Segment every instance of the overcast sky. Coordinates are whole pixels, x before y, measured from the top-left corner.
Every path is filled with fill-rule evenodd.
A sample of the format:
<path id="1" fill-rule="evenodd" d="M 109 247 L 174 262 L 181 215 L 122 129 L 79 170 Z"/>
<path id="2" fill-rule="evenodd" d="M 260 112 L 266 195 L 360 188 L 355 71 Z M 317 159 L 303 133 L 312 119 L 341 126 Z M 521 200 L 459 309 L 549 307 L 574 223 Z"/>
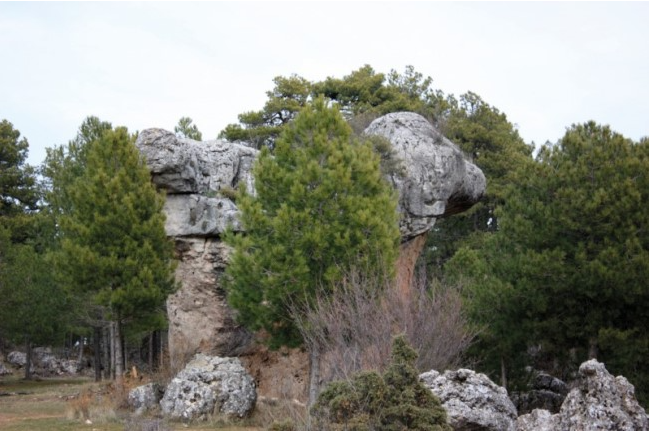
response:
<path id="1" fill-rule="evenodd" d="M 453 2 L 264 2 L 24 3 L 0 2 L 0 118 L 10 120 L 30 142 L 30 165 L 43 162 L 46 147 L 67 143 L 87 116 L 92 115 L 134 131 L 156 126 L 172 130 L 180 117 L 190 116 L 206 138 L 213 138 L 241 112 L 262 108 L 274 76 L 297 74 L 311 81 L 344 76 L 368 63 L 378 72 L 403 71 L 407 64 L 434 80 L 434 87 L 457 96 L 471 90 L 504 113 L 516 124 L 525 142 L 556 142 L 570 125 L 594 119 L 635 140 L 649 133 L 649 2 Z"/>

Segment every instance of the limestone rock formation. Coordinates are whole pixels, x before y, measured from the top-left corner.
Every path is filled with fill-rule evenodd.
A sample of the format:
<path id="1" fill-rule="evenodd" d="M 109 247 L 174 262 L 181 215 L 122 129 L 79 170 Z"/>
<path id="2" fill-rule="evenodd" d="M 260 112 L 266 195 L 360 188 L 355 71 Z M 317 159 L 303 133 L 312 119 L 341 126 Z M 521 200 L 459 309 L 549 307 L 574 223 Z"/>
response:
<path id="1" fill-rule="evenodd" d="M 454 430 L 514 430 L 517 418 L 517 412 L 505 389 L 495 384 L 486 375 L 466 369 L 460 369 L 456 371 L 445 371 L 443 375 L 434 370 L 421 374 L 419 380 L 441 400 L 442 406 L 446 409 L 449 423 Z"/>
<path id="2" fill-rule="evenodd" d="M 171 382 L 168 386 L 160 403 L 163 413 L 175 419 L 186 421 L 197 419 L 207 419 L 210 415 L 221 414 L 239 417 L 243 417 L 250 413 L 254 407 L 257 395 L 254 381 L 237 358 L 212 357 L 201 354 L 197 354 Z"/>
<path id="3" fill-rule="evenodd" d="M 135 409 L 136 415 L 139 415 L 150 409 L 157 407 L 163 396 L 165 389 L 156 383 L 149 383 L 144 385 L 136 387 L 129 391 L 128 397 L 127 399 L 130 406 Z"/>
<path id="4" fill-rule="evenodd" d="M 26 354 L 22 352 L 18 351 L 11 351 L 7 356 L 7 360 L 12 366 L 17 367 L 24 367 L 26 363 Z"/>
<path id="5" fill-rule="evenodd" d="M 227 264 L 228 250 L 220 238 L 227 226 L 239 231 L 236 203 L 230 199 L 234 190 L 242 183 L 250 193 L 254 193 L 252 167 L 258 151 L 245 145 L 218 140 L 201 142 L 177 137 L 171 132 L 160 129 L 146 129 L 139 134 L 136 145 L 144 156 L 152 175 L 152 182 L 167 193 L 165 206 L 167 235 L 175 239 L 179 264 L 175 275 L 180 284 L 180 290 L 168 298 L 167 307 L 169 319 L 169 347 L 173 364 L 177 367 L 196 352 L 224 356 L 239 355 L 247 349 L 251 335 L 234 321 L 220 282 Z M 391 141 L 405 168 L 406 175 L 394 175 L 390 180 L 399 191 L 402 220 L 400 226 L 406 259 L 402 260 L 404 276 L 400 275 L 400 282 L 408 287 L 413 273 L 412 268 L 424 244 L 422 235 L 433 226 L 436 218 L 462 211 L 478 201 L 485 189 L 485 178 L 479 169 L 464 158 L 461 151 L 432 127 L 423 117 L 412 113 L 397 113 L 378 118 L 368 128 L 365 133 L 383 135 Z"/>
<path id="6" fill-rule="evenodd" d="M 533 409 L 530 413 L 519 416 L 517 420 L 517 431 L 552 431 L 557 430 L 557 416 L 555 416 L 549 411 L 545 409 Z"/>
<path id="7" fill-rule="evenodd" d="M 166 215 L 165 229 L 168 236 L 175 239 L 177 263 L 176 278 L 180 285 L 179 290 L 168 298 L 167 307 L 169 322 L 169 347 L 172 366 L 179 367 L 196 352 L 214 355 L 238 355 L 250 340 L 250 334 L 242 327 L 235 323 L 232 310 L 227 306 L 225 294 L 222 290 L 220 280 L 225 269 L 228 257 L 228 248 L 219 238 L 228 227 L 239 230 L 236 204 L 228 197 L 242 182 L 249 192 L 254 192 L 251 168 L 258 151 L 243 145 L 219 140 L 199 142 L 190 139 L 178 138 L 171 132 L 160 129 L 146 129 L 139 134 L 136 145 L 145 158 L 155 185 L 166 192 L 164 211 Z"/>
<path id="8" fill-rule="evenodd" d="M 162 129 L 155 128 L 143 130 L 139 135 L 136 144 L 140 151 L 144 156 L 151 172 L 154 184 L 172 194 L 204 194 L 221 190 L 229 187 L 234 188 L 240 183 L 244 183 L 249 191 L 253 191 L 253 180 L 251 174 L 252 164 L 258 153 L 255 149 L 235 143 L 219 140 L 200 142 L 185 138 L 178 138 L 171 132 Z"/>
<path id="9" fill-rule="evenodd" d="M 32 351 L 32 362 L 31 369 L 32 373 L 42 376 L 52 376 L 75 375 L 80 372 L 81 366 L 77 360 L 68 360 L 59 358 L 53 355 L 51 349 L 47 347 L 35 347 Z M 26 353 L 18 351 L 12 351 L 7 357 L 7 362 L 16 368 L 23 368 L 26 364 Z"/>
<path id="10" fill-rule="evenodd" d="M 241 353 L 251 340 L 251 334 L 244 328 L 235 322 L 234 313 L 227 303 L 225 293 L 222 289 L 220 280 L 226 268 L 229 251 L 228 247 L 217 238 L 177 237 L 175 245 L 178 262 L 176 277 L 181 285 L 178 291 L 168 297 L 167 304 L 169 327 L 169 349 L 173 367 L 182 367 L 185 361 L 198 351 L 210 355 L 236 355 Z"/>
<path id="11" fill-rule="evenodd" d="M 558 414 L 552 414 L 546 410 L 538 409 L 517 419 L 517 430 L 648 430 L 649 424 L 647 415 L 643 408 L 639 405 L 634 395 L 634 387 L 622 376 L 613 377 L 606 369 L 605 365 L 594 360 L 590 360 L 580 365 L 577 386 L 570 391 Z"/>
<path id="12" fill-rule="evenodd" d="M 399 193 L 399 209 L 401 213 L 400 231 L 404 240 L 409 239 L 430 230 L 438 218 L 461 212 L 469 208 L 480 199 L 485 191 L 486 180 L 481 170 L 466 159 L 460 149 L 438 131 L 423 116 L 410 112 L 399 112 L 385 115 L 373 121 L 363 132 L 368 135 L 379 135 L 388 138 L 406 170 L 404 175 L 393 175 L 390 180 Z"/>

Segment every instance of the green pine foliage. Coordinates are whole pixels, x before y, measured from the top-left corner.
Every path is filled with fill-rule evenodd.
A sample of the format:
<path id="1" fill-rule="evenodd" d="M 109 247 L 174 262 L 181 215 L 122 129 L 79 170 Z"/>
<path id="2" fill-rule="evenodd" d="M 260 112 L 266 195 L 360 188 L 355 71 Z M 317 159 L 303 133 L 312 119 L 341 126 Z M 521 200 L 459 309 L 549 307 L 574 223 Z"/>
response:
<path id="1" fill-rule="evenodd" d="M 174 131 L 178 137 L 192 139 L 198 141 L 202 141 L 202 134 L 198 129 L 197 125 L 193 124 L 193 120 L 189 117 L 182 117 L 174 128 Z"/>
<path id="2" fill-rule="evenodd" d="M 340 430 L 449 430 L 446 413 L 439 400 L 419 380 L 415 364 L 417 353 L 408 344 L 404 336 L 398 336 L 393 341 L 391 363 L 382 375 L 374 371 L 365 371 L 355 375 L 349 380 L 332 382 L 323 390 L 311 411 L 316 425 L 323 429 Z"/>
<path id="3" fill-rule="evenodd" d="M 11 342 L 19 344 L 25 343 L 48 344 L 55 341 L 66 323 L 68 299 L 62 288 L 56 283 L 53 273 L 52 264 L 46 255 L 37 253 L 31 245 L 24 244 L 16 245 L 6 244 L 0 252 L 0 308 L 3 312 L 0 322 L 0 334 Z M 0 242 L 9 238 L 7 231 L 0 233 Z"/>
<path id="4" fill-rule="evenodd" d="M 110 318 L 117 321 L 139 319 L 150 316 L 160 320 L 165 299 L 174 289 L 172 256 L 173 248 L 164 231 L 163 196 L 154 189 L 146 165 L 125 128 L 104 131 L 99 139 L 89 142 L 83 172 L 67 186 L 69 211 L 60 216 L 62 240 L 59 264 L 71 288 L 77 293 L 91 296 L 94 303 L 110 311 Z"/>
<path id="5" fill-rule="evenodd" d="M 29 214 L 36 210 L 39 197 L 36 182 L 36 174 L 34 168 L 26 164 L 29 144 L 26 138 L 21 138 L 21 132 L 14 128 L 12 123 L 3 119 L 0 123 L 0 226 L 4 226 L 10 233 L 10 240 L 15 243 L 24 243 L 33 233 L 33 228 Z"/>
<path id="6" fill-rule="evenodd" d="M 241 191 L 238 200 L 245 235 L 228 235 L 225 240 L 235 248 L 227 272 L 228 301 L 238 312 L 238 320 L 252 330 L 267 329 L 272 336 L 271 345 L 298 345 L 302 341 L 291 317 L 290 306 L 310 301 L 324 287 L 332 287 L 349 268 L 357 267 L 392 272 L 399 242 L 398 219 L 395 192 L 381 177 L 379 162 L 369 143 L 354 139 L 351 130 L 336 108 L 330 108 L 321 97 L 303 110 L 277 140 L 274 155 L 267 149 L 263 149 L 254 168 L 256 195 L 250 195 Z"/>
<path id="7" fill-rule="evenodd" d="M 440 276 L 444 265 L 461 247 L 480 240 L 482 234 L 496 230 L 498 225 L 498 221 L 495 209 L 504 203 L 506 191 L 515 181 L 515 172 L 533 164 L 532 151 L 533 147 L 526 144 L 506 115 L 487 103 L 476 94 L 470 92 L 461 96 L 458 100 L 449 97 L 450 109 L 444 120 L 442 129 L 445 136 L 458 145 L 472 162 L 482 170 L 487 180 L 487 188 L 483 198 L 468 211 L 437 221 L 433 230 L 429 233 L 423 259 L 426 263 L 430 273 Z"/>
<path id="8" fill-rule="evenodd" d="M 498 231 L 470 247 L 462 248 L 449 263 L 450 273 L 472 278 L 473 315 L 488 328 L 479 346 L 487 367 L 496 374 L 502 359 L 515 379 L 523 364 L 531 364 L 564 378 L 591 355 L 606 363 L 611 373 L 624 375 L 636 386 L 638 398 L 646 404 L 648 397 L 648 139 L 633 142 L 603 126 L 590 122 L 571 127 L 557 145 L 547 145 L 542 148 L 534 165 L 521 167 L 516 173 L 515 182 L 507 191 L 505 203 L 497 212 L 499 222 Z M 535 348 L 533 358 L 526 355 L 528 348 Z"/>

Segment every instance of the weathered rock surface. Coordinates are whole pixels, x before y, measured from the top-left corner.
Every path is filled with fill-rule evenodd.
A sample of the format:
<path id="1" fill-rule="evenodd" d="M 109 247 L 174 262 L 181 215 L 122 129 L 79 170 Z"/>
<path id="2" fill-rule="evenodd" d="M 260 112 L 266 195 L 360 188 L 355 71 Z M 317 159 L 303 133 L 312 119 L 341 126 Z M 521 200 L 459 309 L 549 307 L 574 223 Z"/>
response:
<path id="1" fill-rule="evenodd" d="M 193 236 L 198 237 L 217 237 L 225 232 L 228 227 L 237 231 L 241 229 L 237 215 L 238 210 L 234 203 L 228 198 L 210 198 L 196 194 L 178 195 L 168 195 L 163 209 L 166 215 L 165 229 L 168 236 L 175 237 Z"/>
<path id="2" fill-rule="evenodd" d="M 565 399 L 569 389 L 566 383 L 559 379 L 542 372 L 536 374 L 530 386 L 530 390 L 525 392 L 519 392 L 511 393 L 510 397 L 520 415 L 532 412 L 535 409 L 543 409 L 553 413 L 558 413 Z"/>
<path id="3" fill-rule="evenodd" d="M 393 175 L 390 180 L 399 193 L 399 209 L 401 213 L 400 229 L 403 239 L 409 239 L 430 230 L 433 226 L 437 218 L 465 211 L 480 199 L 485 191 L 486 180 L 481 170 L 466 159 L 460 149 L 438 131 L 421 115 L 408 112 L 400 112 L 385 115 L 373 121 L 363 133 L 370 135 L 380 135 L 389 139 L 398 157 L 402 160 L 405 171 L 405 176 Z"/>
<path id="4" fill-rule="evenodd" d="M 53 355 L 51 349 L 46 347 L 35 347 L 32 351 L 32 359 L 31 372 L 42 376 L 65 375 L 74 375 L 78 374 L 81 368 L 77 360 L 71 360 L 61 359 Z M 7 357 L 7 362 L 17 368 L 24 368 L 26 364 L 26 353 L 18 351 L 12 351 Z"/>
<path id="5" fill-rule="evenodd" d="M 167 305 L 169 324 L 169 345 L 171 361 L 174 367 L 180 367 L 198 351 L 211 355 L 237 355 L 247 346 L 251 339 L 251 334 L 244 328 L 236 323 L 232 309 L 228 306 L 225 293 L 222 289 L 220 280 L 226 268 L 229 250 L 223 242 L 213 238 L 196 238 L 185 237 L 176 239 L 175 246 L 178 262 L 176 278 L 181 284 L 180 290 L 168 297 Z"/>
<path id="6" fill-rule="evenodd" d="M 634 387 L 622 376 L 614 377 L 608 372 L 603 364 L 592 359 L 580 365 L 577 386 L 570 391 L 558 414 L 552 414 L 546 410 L 535 410 L 518 418 L 517 425 L 518 430 L 648 430 L 649 424 L 647 415 L 643 408 L 639 405 L 634 395 Z"/>
<path id="7" fill-rule="evenodd" d="M 190 139 L 178 138 L 171 132 L 162 129 L 155 128 L 144 130 L 139 134 L 136 145 L 145 158 L 152 175 L 154 184 L 172 194 L 205 194 L 209 192 L 215 192 L 228 187 L 233 188 L 240 183 L 244 183 L 249 191 L 253 191 L 253 181 L 251 173 L 252 164 L 259 151 L 240 144 L 219 140 L 198 142 Z"/>
<path id="8" fill-rule="evenodd" d="M 8 368 L 6 367 L 4 363 L 0 361 L 0 376 L 8 375 L 12 374 L 12 371 Z"/>
<path id="9" fill-rule="evenodd" d="M 164 392 L 164 388 L 157 383 L 149 383 L 135 388 L 130 391 L 128 395 L 128 402 L 131 408 L 135 409 L 135 413 L 139 415 L 150 409 L 157 407 L 162 399 Z"/>
<path id="10" fill-rule="evenodd" d="M 7 356 L 7 362 L 9 363 L 15 367 L 24 367 L 26 363 L 26 354 L 22 352 L 16 351 L 11 351 Z"/>
<path id="11" fill-rule="evenodd" d="M 557 419 L 551 412 L 545 409 L 534 409 L 530 413 L 519 416 L 516 423 L 518 431 L 552 431 L 557 430 Z"/>
<path id="12" fill-rule="evenodd" d="M 421 374 L 420 381 L 440 399 L 443 406 L 447 410 L 448 421 L 454 430 L 514 430 L 517 418 L 517 412 L 505 389 L 492 382 L 486 375 L 466 369 L 460 369 L 456 371 L 445 371 L 443 375 L 434 370 Z"/>
<path id="13" fill-rule="evenodd" d="M 254 381 L 237 358 L 212 357 L 201 354 L 197 354 L 171 382 L 168 386 L 160 403 L 163 413 L 173 418 L 189 421 L 196 419 L 207 419 L 210 415 L 223 414 L 239 417 L 243 417 L 250 413 L 254 407 L 257 395 Z"/>

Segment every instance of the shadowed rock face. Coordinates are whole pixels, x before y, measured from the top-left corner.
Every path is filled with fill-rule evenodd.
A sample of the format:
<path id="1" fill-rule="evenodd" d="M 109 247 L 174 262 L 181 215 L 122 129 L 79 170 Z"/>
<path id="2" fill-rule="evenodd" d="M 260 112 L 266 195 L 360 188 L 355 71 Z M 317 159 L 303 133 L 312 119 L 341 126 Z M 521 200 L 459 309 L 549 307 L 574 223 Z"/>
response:
<path id="1" fill-rule="evenodd" d="M 171 132 L 160 129 L 146 129 L 139 134 L 136 144 L 146 160 L 155 185 L 168 193 L 165 206 L 167 235 L 175 239 L 179 264 L 176 273 L 181 288 L 167 300 L 167 306 L 170 323 L 169 334 L 170 353 L 173 363 L 197 352 L 222 356 L 237 355 L 245 349 L 251 338 L 248 332 L 236 324 L 221 287 L 220 280 L 226 267 L 229 251 L 219 238 L 228 226 L 239 231 L 238 210 L 229 193 L 243 183 L 249 192 L 254 192 L 252 167 L 258 151 L 245 145 L 218 140 L 201 142 L 178 138 Z M 364 133 L 384 136 L 390 140 L 405 169 L 405 175 L 393 175 L 389 180 L 399 192 L 400 230 L 404 244 L 418 244 L 418 251 L 409 246 L 407 256 L 417 258 L 424 242 L 409 242 L 432 228 L 436 219 L 465 210 L 479 200 L 485 189 L 485 177 L 477 167 L 465 159 L 458 147 L 445 138 L 422 117 L 412 113 L 396 113 L 384 116 L 374 121 Z M 402 266 L 405 274 L 412 275 L 413 259 L 406 259 Z M 403 284 L 408 285 L 411 276 L 405 276 Z"/>

